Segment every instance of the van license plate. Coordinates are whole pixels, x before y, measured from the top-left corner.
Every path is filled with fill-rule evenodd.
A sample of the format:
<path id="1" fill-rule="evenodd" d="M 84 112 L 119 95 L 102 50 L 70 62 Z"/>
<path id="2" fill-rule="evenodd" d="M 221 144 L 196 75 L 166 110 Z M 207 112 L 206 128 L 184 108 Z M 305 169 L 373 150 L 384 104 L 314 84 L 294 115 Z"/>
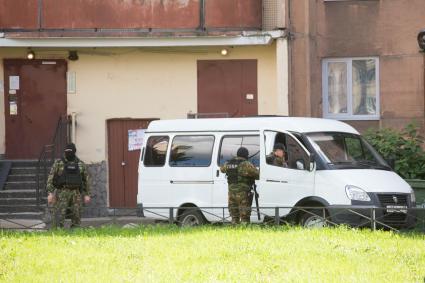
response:
<path id="1" fill-rule="evenodd" d="M 387 210 L 386 209 L 387 213 L 407 213 L 407 206 L 401 206 L 390 205 L 386 206 Z"/>

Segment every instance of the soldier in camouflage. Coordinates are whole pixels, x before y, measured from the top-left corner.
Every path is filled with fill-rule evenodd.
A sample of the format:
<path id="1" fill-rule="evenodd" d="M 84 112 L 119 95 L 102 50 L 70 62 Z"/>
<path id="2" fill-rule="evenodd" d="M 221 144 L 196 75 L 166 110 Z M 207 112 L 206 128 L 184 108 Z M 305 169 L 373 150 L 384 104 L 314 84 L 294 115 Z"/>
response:
<path id="1" fill-rule="evenodd" d="M 273 152 L 266 157 L 267 164 L 268 164 L 276 166 L 283 167 L 287 168 L 288 166 L 285 159 L 285 146 L 281 143 L 277 143 L 274 145 Z"/>
<path id="2" fill-rule="evenodd" d="M 220 168 L 221 172 L 227 174 L 228 188 L 228 202 L 229 210 L 232 220 L 232 224 L 238 224 L 241 222 L 246 223 L 250 222 L 252 199 L 252 194 L 251 189 L 255 182 L 255 180 L 259 178 L 259 172 L 255 166 L 250 162 L 248 160 L 249 152 L 244 146 L 238 149 L 236 157 L 227 162 Z"/>
<path id="3" fill-rule="evenodd" d="M 72 223 L 70 227 L 79 227 L 81 223 L 81 203 L 83 200 L 86 204 L 90 202 L 90 191 L 86 166 L 76 155 L 76 149 L 75 144 L 71 143 L 66 146 L 64 151 L 64 155 L 62 159 L 56 160 L 51 169 L 47 183 L 48 201 L 48 205 L 54 205 L 53 227 L 63 227 L 66 218 L 71 218 Z M 59 218 L 59 223 L 57 223 L 57 218 Z"/>

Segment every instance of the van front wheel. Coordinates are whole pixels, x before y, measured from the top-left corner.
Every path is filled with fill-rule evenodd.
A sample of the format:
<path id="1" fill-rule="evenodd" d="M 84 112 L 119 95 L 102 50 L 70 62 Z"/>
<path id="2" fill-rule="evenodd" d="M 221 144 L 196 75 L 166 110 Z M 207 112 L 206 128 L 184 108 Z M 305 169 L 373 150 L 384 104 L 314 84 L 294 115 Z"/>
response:
<path id="1" fill-rule="evenodd" d="M 206 222 L 204 217 L 200 211 L 195 209 L 186 209 L 181 215 L 178 219 L 179 221 L 179 225 L 183 227 L 186 227 L 197 226 L 205 224 Z"/>
<path id="2" fill-rule="evenodd" d="M 299 223 L 305 228 L 322 228 L 327 226 L 326 220 L 324 219 L 323 218 L 323 210 L 318 209 L 316 210 L 309 210 L 305 212 L 301 215 Z"/>

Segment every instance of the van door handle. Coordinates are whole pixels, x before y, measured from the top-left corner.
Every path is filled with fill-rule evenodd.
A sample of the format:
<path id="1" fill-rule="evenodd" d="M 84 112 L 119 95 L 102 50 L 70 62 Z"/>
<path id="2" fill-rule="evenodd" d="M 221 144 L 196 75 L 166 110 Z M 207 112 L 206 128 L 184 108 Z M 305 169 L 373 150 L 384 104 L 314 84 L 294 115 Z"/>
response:
<path id="1" fill-rule="evenodd" d="M 279 183 L 288 183 L 288 181 L 284 180 L 279 180 L 267 179 L 266 182 Z"/>
<path id="2" fill-rule="evenodd" d="M 217 170 L 216 173 L 216 177 L 219 177 L 220 170 Z"/>

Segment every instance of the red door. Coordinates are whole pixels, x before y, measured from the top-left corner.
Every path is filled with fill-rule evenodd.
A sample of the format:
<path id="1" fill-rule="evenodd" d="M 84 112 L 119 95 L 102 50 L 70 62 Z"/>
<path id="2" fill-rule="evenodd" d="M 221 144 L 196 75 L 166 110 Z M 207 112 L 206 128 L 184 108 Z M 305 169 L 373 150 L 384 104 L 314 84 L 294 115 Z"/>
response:
<path id="1" fill-rule="evenodd" d="M 4 59 L 5 112 L 6 132 L 6 157 L 9 159 L 34 159 L 38 157 L 44 145 L 51 143 L 58 120 L 60 116 L 65 116 L 67 112 L 66 81 L 67 63 L 63 60 L 34 60 Z"/>
<path id="2" fill-rule="evenodd" d="M 208 116 L 219 116 L 236 117 L 253 116 L 258 115 L 257 84 L 257 60 L 199 60 L 198 64 L 198 114 Z"/>
<path id="3" fill-rule="evenodd" d="M 130 151 L 128 146 L 129 142 L 129 130 L 146 129 L 152 120 L 153 119 L 114 119 L 108 121 L 108 155 L 109 177 L 109 197 L 110 207 L 119 208 L 132 208 L 136 207 L 137 203 L 138 175 L 138 166 L 140 154 L 140 150 L 134 150 Z"/>

